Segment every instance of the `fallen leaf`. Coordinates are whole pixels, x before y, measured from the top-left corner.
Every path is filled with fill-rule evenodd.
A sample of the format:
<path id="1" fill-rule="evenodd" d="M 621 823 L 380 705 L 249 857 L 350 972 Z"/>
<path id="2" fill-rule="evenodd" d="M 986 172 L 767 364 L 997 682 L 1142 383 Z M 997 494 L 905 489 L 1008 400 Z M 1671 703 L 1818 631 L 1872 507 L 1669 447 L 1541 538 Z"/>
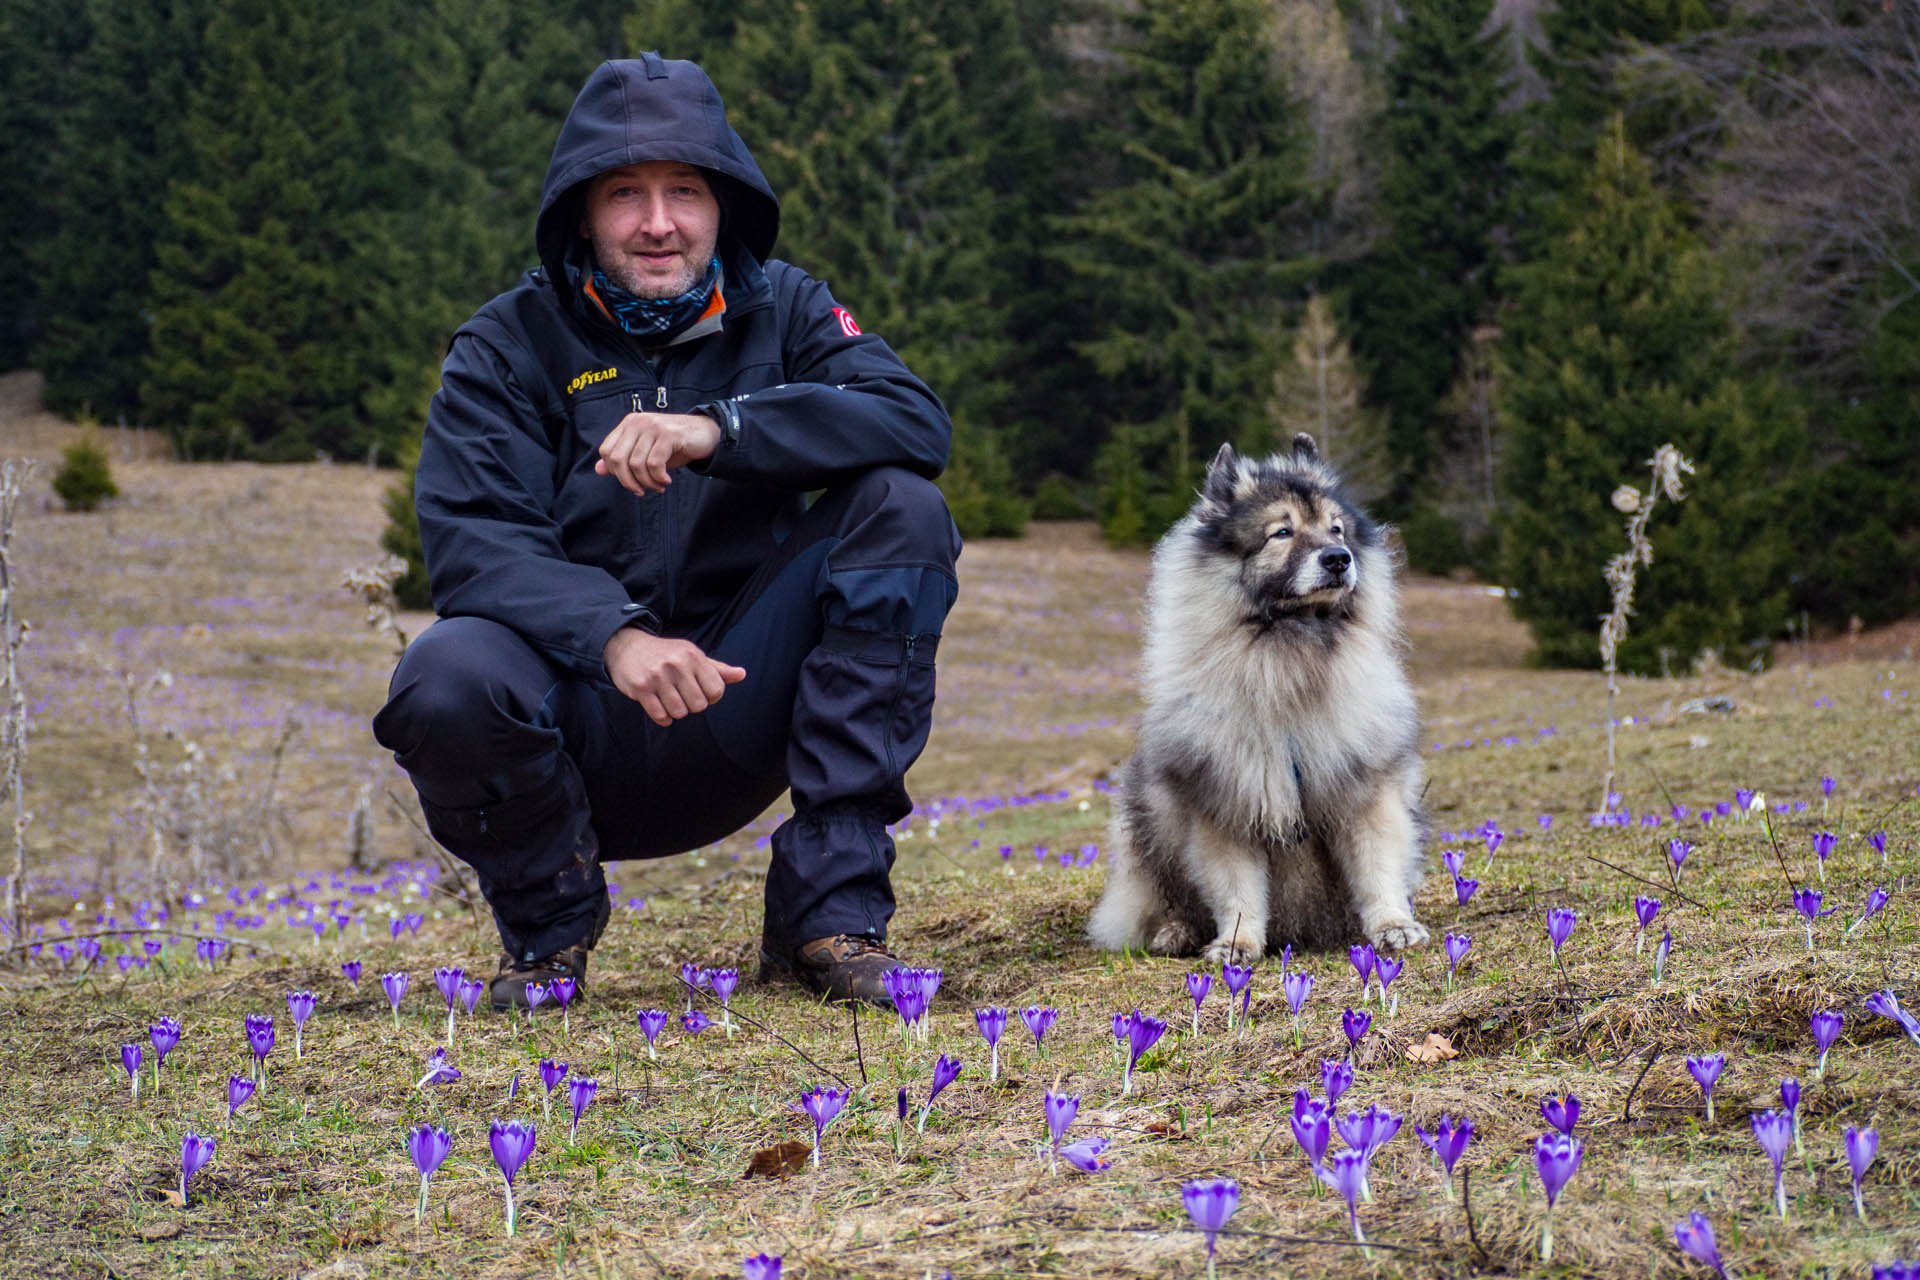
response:
<path id="1" fill-rule="evenodd" d="M 186 1208 L 186 1200 L 177 1188 L 167 1187 L 165 1188 L 156 1188 L 158 1196 L 177 1208 Z"/>
<path id="2" fill-rule="evenodd" d="M 759 1176 L 784 1178 L 802 1172 L 805 1168 L 812 1150 L 811 1144 L 795 1141 L 786 1141 L 756 1152 L 751 1158 L 742 1180 Z"/>
<path id="3" fill-rule="evenodd" d="M 155 1242 L 174 1238 L 181 1234 L 182 1228 L 178 1222 L 162 1222 L 143 1225 L 137 1233 L 142 1241 Z M 169 1193 L 177 1202 L 178 1192 Z"/>
<path id="4" fill-rule="evenodd" d="M 1437 1033 L 1429 1033 L 1421 1044 L 1409 1048 L 1404 1056 L 1411 1061 L 1430 1063 L 1460 1056 L 1458 1052 L 1445 1037 Z"/>

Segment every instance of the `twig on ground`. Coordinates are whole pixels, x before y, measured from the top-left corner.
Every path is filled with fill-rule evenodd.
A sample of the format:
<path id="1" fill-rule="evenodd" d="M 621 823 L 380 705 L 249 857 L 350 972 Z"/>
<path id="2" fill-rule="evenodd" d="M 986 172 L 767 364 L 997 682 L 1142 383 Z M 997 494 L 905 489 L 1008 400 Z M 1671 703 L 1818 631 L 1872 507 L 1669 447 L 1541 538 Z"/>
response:
<path id="1" fill-rule="evenodd" d="M 1669 891 L 1686 903 L 1698 907 L 1703 910 L 1711 910 L 1706 905 L 1680 891 L 1676 884 L 1670 886 L 1638 875 L 1607 860 L 1594 855 L 1588 855 L 1588 860 L 1595 862 L 1614 870 L 1630 879 L 1655 888 Z"/>
<path id="2" fill-rule="evenodd" d="M 1623 1104 L 1622 1123 L 1630 1123 L 1632 1103 L 1643 1080 L 1660 1053 L 1658 1046 L 1649 1046 L 1645 1060 Z"/>
<path id="3" fill-rule="evenodd" d="M 1471 1167 L 1463 1164 L 1461 1168 L 1461 1204 L 1466 1223 L 1469 1241 L 1483 1267 L 1491 1261 L 1490 1255 L 1479 1239 L 1470 1200 L 1470 1179 Z"/>
<path id="4" fill-rule="evenodd" d="M 863 1084 L 868 1084 L 868 1077 L 864 1064 L 864 1054 L 860 1035 L 858 1013 L 859 1001 L 848 1001 L 852 1024 L 853 1037 L 856 1049 L 856 1060 Z"/>
<path id="5" fill-rule="evenodd" d="M 851 1089 L 851 1084 L 843 1075 L 825 1066 L 765 1024 L 735 1009 L 729 1009 L 731 1015 L 745 1025 L 759 1030 L 785 1047 L 816 1070 L 830 1076 L 844 1087 Z M 703 996 L 701 989 L 676 975 L 676 979 L 686 988 L 690 999 L 698 998 L 711 999 L 711 995 Z"/>

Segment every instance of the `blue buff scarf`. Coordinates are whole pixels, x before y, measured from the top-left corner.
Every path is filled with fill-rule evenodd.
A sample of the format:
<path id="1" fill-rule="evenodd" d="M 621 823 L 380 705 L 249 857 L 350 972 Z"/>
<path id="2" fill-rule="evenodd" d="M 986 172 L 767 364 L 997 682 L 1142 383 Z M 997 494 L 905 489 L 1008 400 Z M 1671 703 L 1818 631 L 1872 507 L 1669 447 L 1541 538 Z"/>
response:
<path id="1" fill-rule="evenodd" d="M 722 271 L 720 258 L 712 258 L 703 279 L 679 295 L 662 299 L 643 298 L 626 291 L 595 266 L 587 290 L 614 321 L 627 333 L 643 341 L 658 342 L 671 339 L 697 321 L 707 308 Z"/>

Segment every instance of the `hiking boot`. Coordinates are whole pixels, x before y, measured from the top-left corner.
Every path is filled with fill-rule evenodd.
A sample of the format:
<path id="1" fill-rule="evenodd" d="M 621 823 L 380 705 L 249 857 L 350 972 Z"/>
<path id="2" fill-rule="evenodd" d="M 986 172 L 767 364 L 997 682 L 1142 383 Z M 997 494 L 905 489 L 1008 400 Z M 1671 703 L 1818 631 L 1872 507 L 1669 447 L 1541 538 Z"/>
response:
<path id="1" fill-rule="evenodd" d="M 488 986 L 492 1009 L 501 1012 L 527 1009 L 529 1004 L 525 989 L 532 984 L 550 985 L 556 978 L 570 978 L 576 983 L 572 1002 L 580 1002 L 586 997 L 585 978 L 589 952 L 603 933 L 611 914 L 611 900 L 603 895 L 598 913 L 586 938 L 568 947 L 531 961 L 523 961 L 510 954 L 502 953 L 497 973 Z"/>
<path id="2" fill-rule="evenodd" d="M 862 935 L 842 934 L 809 942 L 789 951 L 775 946 L 763 937 L 760 977 L 763 982 L 781 978 L 795 979 L 810 990 L 835 1001 L 857 1001 L 889 1008 L 893 1003 L 883 980 L 885 973 L 907 966 L 879 940 Z"/>

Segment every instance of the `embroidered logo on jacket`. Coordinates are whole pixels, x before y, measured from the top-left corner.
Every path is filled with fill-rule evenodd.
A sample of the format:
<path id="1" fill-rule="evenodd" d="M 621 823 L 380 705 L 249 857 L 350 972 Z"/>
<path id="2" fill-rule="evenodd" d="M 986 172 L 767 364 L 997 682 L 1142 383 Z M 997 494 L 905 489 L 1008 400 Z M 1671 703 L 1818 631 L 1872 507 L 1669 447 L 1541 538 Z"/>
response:
<path id="1" fill-rule="evenodd" d="M 566 388 L 567 394 L 572 395 L 589 385 L 617 377 L 617 367 L 609 367 L 599 371 L 586 371 L 579 374 L 568 383 Z"/>
<path id="2" fill-rule="evenodd" d="M 860 335 L 862 331 L 848 310 L 840 306 L 834 306 L 832 310 L 844 335 L 850 337 Z"/>

